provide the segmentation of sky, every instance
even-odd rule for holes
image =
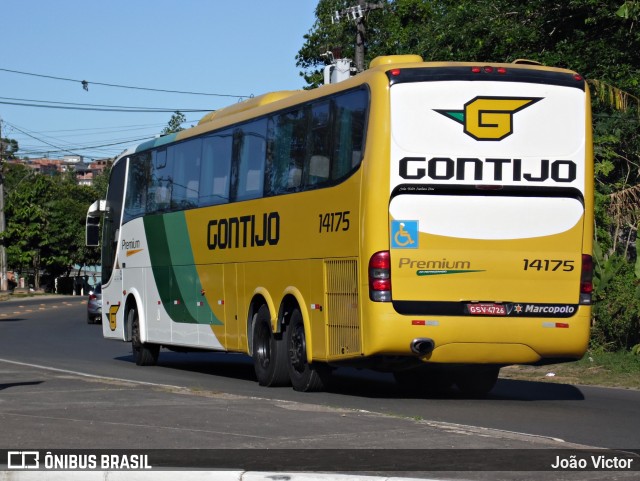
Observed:
[[[85,161],[113,157],[129,147],[159,134],[176,110],[185,111],[187,122],[184,127],[194,126],[205,113],[266,92],[302,88],[305,84],[294,59],[315,21],[316,0],[54,0],[2,0],[2,26],[0,30],[0,112],[2,136],[17,140],[20,147],[19,156],[57,158],[67,155],[82,155]],[[165,110],[161,112],[120,112],[95,110],[116,107]],[[199,95],[152,91],[145,89],[213,94]],[[88,91],[83,88],[82,80],[88,82]],[[204,112],[186,112],[189,108]]]

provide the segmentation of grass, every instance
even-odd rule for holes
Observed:
[[[509,366],[502,369],[500,374],[502,378],[569,384],[596,385],[601,386],[634,389],[640,389],[640,355],[629,352],[607,352],[599,350],[590,350],[580,361],[542,366]]]

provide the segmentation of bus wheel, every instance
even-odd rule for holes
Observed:
[[[319,391],[324,389],[326,380],[330,372],[329,368],[322,365],[310,365],[307,360],[306,341],[303,319],[299,309],[295,308],[291,315],[287,338],[287,349],[289,356],[288,370],[292,385],[295,390],[305,392]]]
[[[128,315],[128,322],[132,330],[132,348],[134,360],[138,366],[147,366],[156,365],[158,358],[160,345],[145,343],[141,342],[139,318],[135,307],[129,310]]]
[[[254,316],[253,339],[252,354],[256,376],[260,385],[271,387],[289,385],[289,378],[287,368],[287,355],[284,340],[279,340],[274,337],[271,325],[269,310],[266,305],[262,305]]]
[[[467,396],[476,397],[481,397],[486,395],[492,390],[496,383],[499,375],[500,367],[487,365],[477,365],[475,366],[467,366],[460,369],[456,375],[455,383],[460,391]]]

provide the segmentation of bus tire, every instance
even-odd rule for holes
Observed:
[[[462,368],[457,373],[455,383],[459,390],[465,395],[472,397],[483,397],[489,393],[494,387],[498,379],[500,368],[499,366],[485,365],[476,365]]]
[[[129,311],[127,317],[128,323],[131,327],[132,347],[133,357],[137,366],[151,366],[156,364],[158,359],[160,345],[145,343],[141,342],[139,317],[136,308],[132,307]]]
[[[330,372],[328,366],[309,364],[307,360],[306,341],[303,319],[300,310],[296,307],[292,312],[287,332],[287,351],[289,355],[288,370],[293,388],[297,391],[308,392],[319,391],[323,390],[328,379]]]
[[[276,339],[272,330],[269,310],[266,305],[262,305],[254,315],[253,322],[253,338],[252,355],[254,363],[254,368],[257,379],[260,385],[269,387],[284,386],[289,384],[289,377],[287,369],[287,353],[284,340],[280,340]]]

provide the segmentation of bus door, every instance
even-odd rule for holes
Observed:
[[[497,81],[432,80],[399,82],[391,87],[392,160],[389,211],[389,228],[394,308],[400,313],[451,316],[569,317],[577,312],[580,296],[585,205],[585,163],[586,119],[584,82],[573,81],[568,74],[559,75],[540,72],[528,82],[527,73],[519,72],[518,81],[510,82],[508,75]]]

